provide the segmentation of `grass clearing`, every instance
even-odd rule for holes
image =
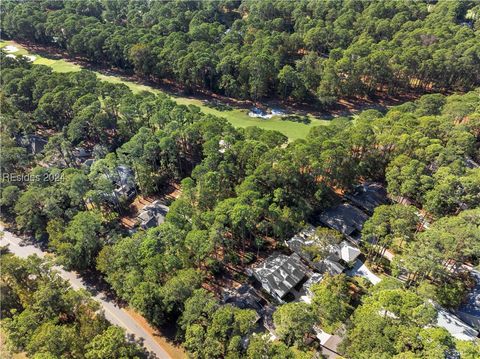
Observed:
[[[310,123],[306,124],[283,120],[279,117],[274,117],[270,119],[253,118],[248,116],[248,110],[242,109],[237,109],[222,111],[205,105],[201,100],[184,97],[170,96],[179,104],[198,106],[204,113],[224,118],[231,123],[234,127],[241,128],[252,126],[256,126],[268,130],[276,130],[284,134],[291,140],[305,138],[312,127],[329,124],[329,120],[322,120],[309,115]],[[74,72],[82,70],[81,66],[62,59],[51,59],[43,57],[37,54],[33,54],[36,58],[33,64],[45,65],[51,67],[54,72]],[[162,93],[162,91],[146,85],[123,79],[119,76],[107,75],[95,72],[98,78],[105,81],[117,84],[126,84],[135,94],[144,91],[148,91],[156,93]],[[19,55],[26,55],[30,53],[27,50],[17,43],[13,41],[0,41],[0,48],[10,45],[19,48],[12,54]]]
[[[77,72],[81,70],[81,66],[68,62],[64,60],[60,60],[48,59],[37,55],[37,59],[32,63],[40,65],[45,65],[51,67],[53,71],[65,73],[66,72]]]
[[[117,76],[110,75],[106,75],[96,72],[95,72],[97,76],[100,80],[116,84],[123,84],[129,87],[132,92],[136,94],[137,93],[141,93],[139,92],[145,91],[157,93],[161,93],[163,92],[159,90],[151,87],[147,85],[140,84],[132,81],[124,80],[121,77]]]
[[[32,63],[39,65],[45,65],[51,67],[53,71],[58,72],[74,72],[79,71],[83,68],[78,65],[72,63],[61,59],[49,59],[41,56],[37,54],[31,54],[37,58]],[[12,41],[0,41],[0,48],[3,48],[7,46],[14,46],[18,48],[18,50],[11,53],[17,56],[24,55],[30,55],[28,51],[20,45]]]

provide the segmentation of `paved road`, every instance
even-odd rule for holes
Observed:
[[[111,323],[119,326],[125,329],[129,334],[133,334],[136,339],[140,339],[143,343],[146,349],[153,354],[159,359],[169,359],[171,358],[165,350],[125,311],[109,300],[103,292],[98,293],[92,293],[92,297],[100,303],[104,310],[105,316]],[[9,245],[10,252],[22,258],[35,254],[42,258],[45,257],[45,252],[32,245],[19,246],[22,240],[6,230],[0,224],[0,229],[4,234],[0,241],[0,246]],[[67,271],[60,267],[56,266],[53,268],[57,270],[60,276],[69,282],[74,289],[83,289],[88,290],[88,288],[82,279],[76,273]]]

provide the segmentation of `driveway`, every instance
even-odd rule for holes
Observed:
[[[381,280],[381,278],[380,278],[373,273],[361,260],[357,259],[353,268],[347,271],[347,275],[352,276],[360,276],[365,278],[371,282],[374,285],[378,284]]]

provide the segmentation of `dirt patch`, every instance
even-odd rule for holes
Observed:
[[[185,351],[179,346],[174,343],[167,337],[158,330],[154,328],[139,314],[130,308],[125,308],[125,311],[158,343],[170,356],[173,359],[182,359],[187,358]]]
[[[27,357],[26,353],[25,352],[17,353],[12,353],[7,349],[6,344],[6,339],[7,341],[6,335],[3,330],[0,329],[0,358],[7,359],[26,359]]]

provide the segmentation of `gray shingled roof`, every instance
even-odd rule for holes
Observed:
[[[374,209],[378,206],[389,203],[386,190],[381,184],[377,183],[365,183],[358,186],[356,186],[353,192],[345,195],[345,197],[349,200],[356,206],[373,214]]]
[[[254,275],[272,295],[282,298],[305,277],[307,270],[306,266],[301,261],[300,257],[295,253],[289,256],[281,254],[273,255],[269,257],[258,267],[253,269]]]
[[[312,273],[312,274],[308,280],[304,283],[303,287],[304,291],[310,294],[310,295],[314,295],[311,292],[311,287],[316,284],[320,283],[323,279],[323,274],[316,273]]]
[[[168,211],[168,207],[160,203],[160,201],[155,201],[149,205],[145,206],[142,211],[137,217],[140,225],[141,226],[146,229],[148,228],[155,227],[159,225],[164,222],[166,215]]]
[[[342,273],[345,268],[341,264],[334,260],[328,259],[327,259],[314,263],[314,265],[315,269],[324,274],[327,273],[333,276],[333,275],[337,275]]]
[[[356,207],[349,204],[342,204],[330,208],[326,210],[319,216],[319,220],[325,225],[342,233],[346,235],[351,235],[355,230],[360,231],[363,227],[364,222],[368,219],[368,215]]]
[[[92,151],[86,148],[82,147],[77,147],[73,149],[72,154],[75,157],[80,158],[89,157],[92,155]]]
[[[120,165],[116,167],[115,172],[113,176],[115,182],[120,185],[134,185],[135,183],[135,176],[133,170],[129,167],[125,165]]]
[[[261,304],[262,299],[259,297],[254,288],[247,284],[244,284],[237,289],[233,290],[225,291],[223,297],[223,304],[230,304],[241,309],[252,309],[260,313],[263,308]]]
[[[480,271],[472,270],[471,273],[476,281],[476,285],[471,290],[466,299],[467,299],[465,303],[460,306],[457,311],[457,314],[463,321],[479,330],[480,330]]]
[[[26,148],[28,153],[32,154],[36,154],[42,152],[48,142],[47,139],[45,139],[39,136],[32,134],[31,135],[19,136],[17,138],[17,142],[21,146],[22,146]]]
[[[315,232],[315,228],[312,226],[308,226],[285,243],[291,250],[296,253],[306,261],[312,261],[312,254],[305,249],[309,246],[313,244],[313,240],[311,238]]]
[[[289,240],[286,243],[288,247],[302,258],[311,266],[321,273],[328,273],[332,275],[340,274],[345,268],[338,262],[342,259],[346,262],[352,262],[360,254],[360,250],[347,242],[343,241],[339,244],[330,246],[327,258],[320,260],[314,260],[312,253],[307,250],[308,247],[312,246],[314,241],[313,237],[315,234],[315,228],[312,226],[308,226]]]

